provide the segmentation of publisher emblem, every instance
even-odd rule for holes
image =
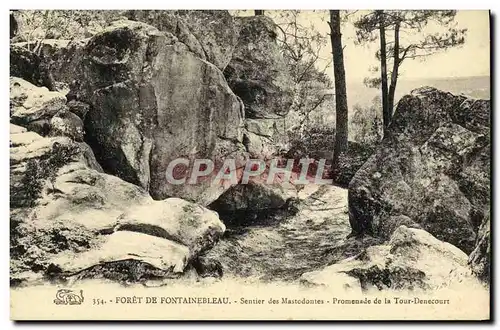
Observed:
[[[54,303],[57,305],[79,305],[83,303],[84,299],[83,294],[83,290],[80,290],[78,294],[75,291],[67,289],[59,289],[56,294],[56,299],[54,299]]]

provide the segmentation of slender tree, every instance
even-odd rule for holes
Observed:
[[[255,14],[255,16],[264,15],[264,10],[254,10]]]
[[[388,100],[387,110],[389,118],[389,123],[392,119],[392,113],[394,105],[395,92],[396,88],[399,68],[401,62],[400,55],[393,56],[393,68],[391,74],[390,85],[387,98]],[[399,40],[400,22],[396,21],[394,24],[394,43],[393,54],[399,54]]]
[[[391,11],[375,10],[358,18],[354,23],[359,43],[374,42],[378,37],[380,41],[380,47],[375,56],[380,62],[380,78],[369,79],[364,81],[371,87],[381,87],[384,128],[384,135],[392,118],[397,82],[399,75],[399,69],[405,60],[410,59],[424,58],[431,55],[463,44],[465,40],[466,29],[459,29],[455,21],[456,11],[452,10],[397,10]],[[424,30],[431,22],[439,27],[441,31],[431,33]],[[393,64],[390,72],[386,71],[389,61]],[[389,77],[390,75],[390,84],[387,88]],[[406,38],[401,38],[403,32]],[[387,42],[388,38],[393,40]]]
[[[333,157],[333,167],[337,166],[340,154],[347,151],[348,143],[348,111],[346,85],[346,81],[344,64],[341,29],[340,28],[341,23],[340,12],[339,10],[330,10],[330,23],[329,21],[331,43],[333,59],[335,94],[336,116],[336,129],[334,150]]]
[[[378,20],[380,40],[380,64],[381,80],[382,102],[383,117],[384,129],[384,135],[390,122],[392,113],[389,109],[388,94],[387,67],[386,42],[385,27],[383,11],[378,9],[376,12],[376,19]]]

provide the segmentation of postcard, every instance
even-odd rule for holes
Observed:
[[[491,111],[490,92],[490,12],[465,10],[28,10],[10,10],[10,266],[11,320],[28,320],[490,320]]]

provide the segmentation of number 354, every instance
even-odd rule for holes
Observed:
[[[98,299],[94,298],[93,301],[93,305],[104,305],[105,303],[106,302],[102,299]]]

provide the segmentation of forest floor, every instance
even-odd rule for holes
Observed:
[[[269,219],[259,219],[258,224],[254,225],[233,228],[229,227],[224,236],[211,251],[207,254],[222,263],[224,276],[231,275],[238,277],[253,277],[265,282],[279,280],[287,282],[297,280],[303,273],[324,268],[326,266],[361,252],[364,245],[362,241],[352,238],[346,239],[351,230],[348,219],[347,196],[347,190],[336,186],[328,185],[310,185],[304,187],[299,194],[300,204],[298,213],[294,215],[276,215]]]
[[[145,283],[124,285],[107,280],[98,279],[81,281],[63,286],[83,293],[85,302],[76,313],[72,308],[58,309],[57,318],[64,319],[214,319],[266,319],[367,319],[488,319],[489,312],[483,308],[489,302],[489,291],[482,288],[463,287],[439,290],[431,293],[418,290],[408,291],[341,291],[327,287],[305,286],[300,284],[298,280],[303,273],[321,269],[342,259],[358,254],[368,245],[375,244],[374,239],[364,239],[346,238],[350,231],[347,208],[347,190],[336,186],[319,186],[309,185],[300,192],[301,203],[299,212],[294,215],[261,220],[259,225],[244,226],[237,228],[228,228],[225,235],[208,254],[221,262],[225,273],[219,280],[213,277],[199,278],[191,267],[181,278],[149,280]],[[11,289],[11,317],[24,319],[28,317],[36,319],[45,315],[35,309],[27,313],[24,306],[27,299],[35,301],[51,301],[61,285],[46,284],[36,286]],[[455,306],[468,306],[466,312],[461,308],[452,308],[446,305],[423,305],[418,308],[410,308],[406,305],[373,305],[369,308],[363,305],[332,305],[332,297],[339,299],[390,300],[396,296],[411,299],[417,296],[452,300]],[[178,297],[182,299],[187,297],[207,299],[222,298],[228,299],[228,304],[175,304],[168,301]],[[127,306],[117,301],[127,298],[142,298],[141,302]],[[284,299],[297,300],[301,305],[283,303]],[[156,297],[156,303],[147,303],[147,297]],[[302,301],[319,301],[319,303],[300,303]],[[473,306],[467,305],[467,301],[476,301]]]

